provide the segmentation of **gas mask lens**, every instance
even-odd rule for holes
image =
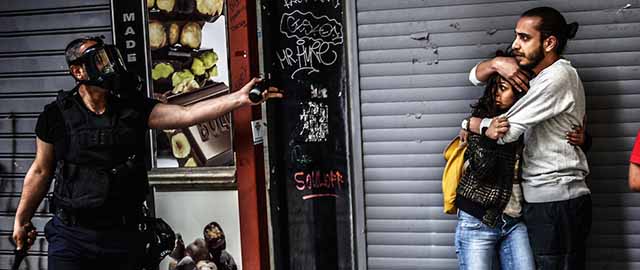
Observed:
[[[82,65],[86,72],[86,78],[77,81],[85,84],[98,86],[120,94],[127,88],[132,89],[138,89],[140,85],[140,78],[133,73],[128,71],[124,63],[124,61],[117,48],[113,45],[98,43],[89,48],[84,51],[83,55],[71,63],[75,65]]]
[[[107,52],[104,48],[96,49],[94,61],[96,69],[100,74],[106,75],[116,72],[115,67],[116,63],[112,62]]]
[[[114,74],[124,72],[126,71],[123,61],[116,47],[112,45],[105,45],[99,44],[87,49],[82,57],[77,62],[84,64],[90,80],[100,81]]]

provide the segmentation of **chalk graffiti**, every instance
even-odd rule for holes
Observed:
[[[290,48],[285,48],[278,52],[276,52],[278,58],[282,69],[288,67],[296,69],[291,74],[291,79],[294,79],[297,73],[302,72],[307,75],[320,71],[318,66],[331,66],[338,60],[338,53],[332,49],[329,44],[320,42],[314,42],[310,45],[297,45],[295,51]]]
[[[286,37],[295,41],[296,46],[292,48],[288,47],[275,52],[278,59],[280,66],[283,70],[291,70],[291,79],[296,79],[297,74],[299,79],[305,79],[304,76],[319,72],[324,68],[334,65],[337,61],[339,55],[337,50],[342,49],[337,46],[343,43],[342,26],[340,22],[325,15],[321,16],[317,16],[310,12],[293,11],[293,12],[283,14],[280,21],[280,32]]]
[[[305,142],[326,142],[329,133],[328,114],[329,112],[328,105],[315,102],[309,101],[303,111],[299,118],[303,125],[299,135],[304,136],[305,138]]]
[[[342,44],[343,40],[341,23],[334,19],[332,19],[325,15],[319,16],[314,15],[312,12],[301,12],[297,10],[291,13],[284,13],[281,18],[280,25],[280,32],[289,38],[292,38],[300,40],[307,39],[313,41],[318,41],[328,43],[332,45]]]
[[[340,4],[341,0],[285,0],[283,5],[287,8],[292,8],[296,6],[297,5],[302,5],[310,3],[318,3],[332,5],[334,9],[340,7]]]
[[[291,68],[295,69],[291,74],[291,79],[295,79],[296,74],[300,72],[305,75],[308,75],[320,71],[319,68],[333,65],[338,59],[338,53],[327,43],[325,43],[316,41],[309,45],[304,44],[296,46],[295,51],[290,48],[285,48],[280,51],[276,52],[280,65],[283,70],[286,68]]]
[[[335,197],[339,197],[335,193],[336,190],[342,190],[345,183],[344,175],[339,170],[334,170],[324,173],[320,171],[304,172],[296,172],[293,177],[294,182],[297,190],[302,191],[310,191],[313,193],[303,196],[304,200],[320,197],[324,197],[328,196]]]
[[[330,193],[323,193],[321,194],[315,194],[305,195],[301,198],[303,198],[303,200],[307,200],[322,197],[336,197],[334,198],[340,197],[336,194]]]
[[[291,160],[298,164],[302,166],[306,166],[310,165],[313,161],[312,157],[304,152],[304,151],[300,145],[296,145],[290,150],[291,154]]]
[[[312,84],[310,87],[311,91],[311,98],[324,99],[326,99],[328,96],[328,92],[326,88],[321,88],[317,87]]]

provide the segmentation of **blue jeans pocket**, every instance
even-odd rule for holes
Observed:
[[[464,229],[472,230],[476,230],[481,228],[482,226],[481,222],[476,222],[478,223],[473,222],[463,221],[459,221],[460,223],[460,227]]]
[[[464,229],[472,230],[476,230],[481,228],[483,225],[481,221],[475,217],[461,210],[459,210],[458,217],[458,222],[460,227]]]

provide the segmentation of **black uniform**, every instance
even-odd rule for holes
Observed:
[[[56,165],[53,206],[52,210],[55,216],[45,227],[45,234],[49,243],[49,269],[136,269],[144,249],[144,241],[137,229],[141,216],[141,205],[144,200],[148,186],[146,170],[143,160],[145,153],[145,139],[148,129],[148,119],[152,109],[158,102],[138,94],[123,100],[108,94],[105,113],[98,115],[87,109],[78,93],[77,88],[69,92],[61,93],[56,101],[46,106],[44,112],[39,116],[36,128],[37,138],[54,145]]]

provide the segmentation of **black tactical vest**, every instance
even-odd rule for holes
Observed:
[[[105,113],[101,116],[96,116],[86,108],[79,98],[73,96],[78,94],[76,89],[67,92],[59,91],[56,103],[62,114],[65,125],[65,141],[64,158],[57,162],[55,174],[54,197],[54,208],[59,208],[71,211],[115,210],[140,206],[145,197],[148,187],[148,180],[143,155],[145,130],[141,125],[142,121],[140,113],[127,106],[124,101],[114,96],[109,96]]]

